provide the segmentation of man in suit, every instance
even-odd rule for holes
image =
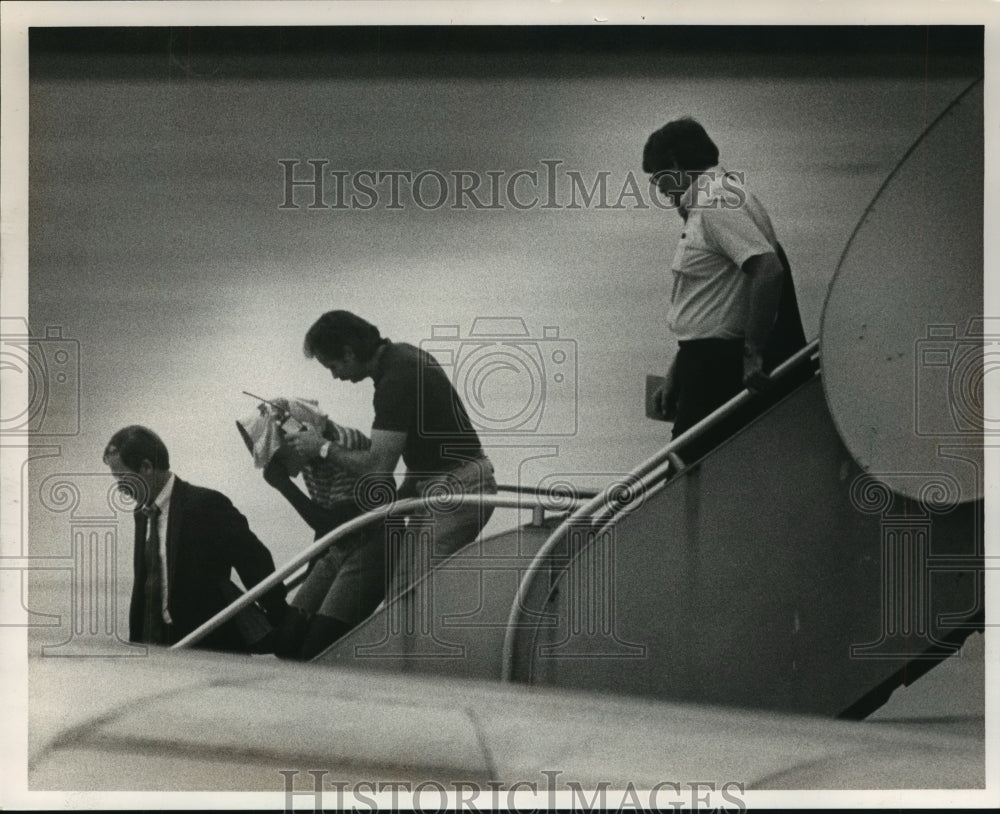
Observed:
[[[134,581],[129,613],[130,641],[168,646],[187,635],[229,604],[239,591],[230,580],[233,567],[248,589],[275,571],[271,553],[251,531],[245,518],[222,493],[183,482],[170,471],[168,450],[161,439],[150,429],[132,424],[113,434],[102,457],[123,490],[134,497],[140,508],[136,512],[136,534],[134,556]],[[241,624],[238,616],[204,638],[198,645],[209,649],[247,652],[251,649],[244,617]],[[282,585],[265,594],[260,603],[271,625],[280,624],[287,609]]]

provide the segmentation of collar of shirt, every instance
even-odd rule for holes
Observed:
[[[176,479],[175,475],[171,473],[166,483],[154,501],[154,504],[161,510],[161,516],[165,516],[168,512],[170,500]]]
[[[699,175],[683,193],[679,202],[679,211],[686,221],[689,212],[693,209],[703,208],[714,199],[719,197],[725,190],[721,180],[728,173],[720,164],[702,171],[703,175]],[[708,176],[707,181],[702,180],[706,174]]]
[[[169,505],[176,479],[175,475],[171,473],[166,483],[157,496],[153,503],[160,509],[160,514],[157,520],[157,529],[159,540],[159,549],[158,553],[160,562],[162,586],[161,601],[161,608],[163,619],[167,624],[171,624],[172,620],[168,606],[169,589],[168,584],[167,533],[169,513]]]

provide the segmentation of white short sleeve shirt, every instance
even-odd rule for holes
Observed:
[[[737,339],[744,336],[748,310],[747,277],[740,267],[751,257],[775,251],[776,239],[770,219],[760,203],[745,188],[736,175],[715,167],[686,191],[680,205],[687,211],[686,222],[671,265],[673,281],[669,324],[679,341],[710,338]]]

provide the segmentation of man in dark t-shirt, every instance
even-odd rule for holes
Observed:
[[[440,511],[430,511],[421,518],[421,534],[407,534],[400,551],[388,551],[391,574],[389,597],[401,592],[422,577],[429,566],[449,556],[477,537],[493,511],[477,502],[456,506],[447,504],[446,496],[497,492],[492,465],[484,453],[463,403],[443,370],[430,354],[407,343],[395,343],[381,336],[378,328],[348,311],[331,311],[321,316],[307,332],[303,352],[327,368],[335,379],[357,383],[371,377],[374,383],[374,417],[369,450],[347,450],[333,445],[312,429],[297,434],[288,441],[304,456],[329,459],[360,477],[360,492],[377,492],[380,487],[395,486],[393,474],[401,457],[407,469],[398,493],[399,498],[434,496],[442,500]],[[427,523],[432,525],[430,560],[417,547],[417,538],[426,539]]]
[[[384,338],[376,351],[379,358],[372,376],[375,386],[373,403],[375,414],[373,429],[407,433],[402,458],[409,472],[435,472],[453,468],[456,461],[453,451],[460,450],[464,458],[469,453],[481,454],[481,445],[463,404],[444,371],[433,357],[425,351],[409,344],[392,342]]]

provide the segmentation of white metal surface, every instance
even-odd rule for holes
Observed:
[[[310,770],[327,770],[325,808],[336,807],[331,781],[382,780],[479,784],[534,782],[545,788],[547,770],[562,791],[572,781],[589,790],[607,782],[613,788],[651,789],[656,783],[698,780],[741,783],[747,788],[974,788],[984,783],[983,740],[975,733],[893,722],[849,723],[825,719],[421,676],[404,676],[306,664],[280,663],[271,658],[151,648],[147,659],[33,659],[30,665],[33,696],[29,782],[34,790],[283,791],[282,770],[298,770],[302,787],[311,788]]]
[[[820,343],[826,397],[840,435],[860,466],[896,491],[939,507],[982,497],[982,437],[984,376],[1000,357],[999,340],[983,322],[983,91],[981,82],[970,88],[933,124],[898,165],[866,212],[844,252],[823,310]],[[989,350],[983,367],[984,334]]]

